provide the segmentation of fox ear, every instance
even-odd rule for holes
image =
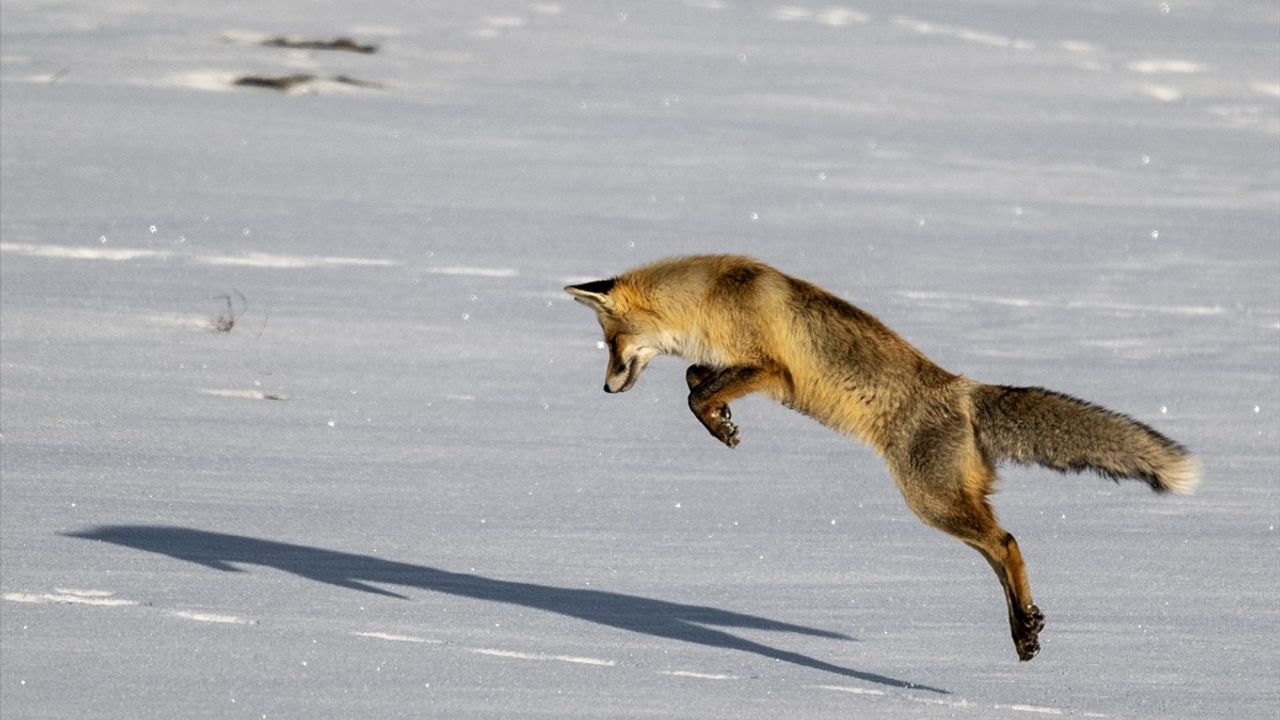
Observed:
[[[564,287],[565,291],[575,299],[598,311],[607,313],[612,311],[613,303],[610,293],[615,285],[615,279],[609,279]]]

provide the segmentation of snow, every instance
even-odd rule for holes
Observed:
[[[0,7],[0,705],[4,718],[343,717],[551,718],[966,717],[1240,718],[1273,716],[1280,701],[1280,39],[1274,2],[857,3],[634,2],[283,2],[260,6],[13,0]],[[1206,480],[1189,499],[1036,469],[1005,469],[996,507],[1020,543],[1047,626],[1035,661],[1016,662],[998,584],[977,553],[914,520],[872,451],[758,397],[735,406],[743,444],[730,452],[688,415],[681,363],[658,358],[630,393],[606,396],[597,323],[560,289],[672,253],[746,252],[827,287],[883,319],[945,367],[990,382],[1044,385],[1132,414],[1196,450]],[[277,36],[375,44],[372,54],[259,46]],[[288,92],[232,85],[239,76],[310,76]]]

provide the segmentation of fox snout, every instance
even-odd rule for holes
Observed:
[[[614,394],[627,391],[634,385],[639,375],[639,364],[634,357],[630,362],[624,363],[610,358],[606,379],[603,390],[607,393]]]
[[[606,373],[605,392],[612,394],[624,392],[632,388],[650,361],[660,353],[656,348],[642,345],[629,345],[615,339],[609,341],[610,354]]]

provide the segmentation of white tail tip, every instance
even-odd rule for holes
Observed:
[[[1202,480],[1202,463],[1194,456],[1189,454],[1169,464],[1170,465],[1160,475],[1161,485],[1168,491],[1174,494],[1183,495],[1192,495]]]

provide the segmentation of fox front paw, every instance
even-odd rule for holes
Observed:
[[[731,412],[727,405],[720,407],[718,411],[712,412],[713,424],[708,427],[714,436],[730,448],[736,447],[740,441],[740,428],[730,420]]]

